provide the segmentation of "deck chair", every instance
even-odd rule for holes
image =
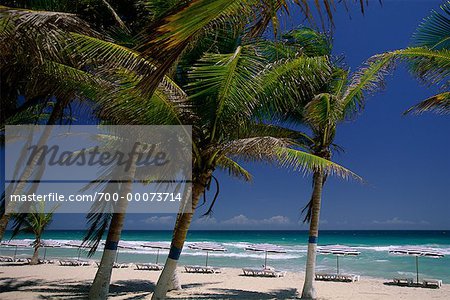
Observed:
[[[159,264],[149,263],[141,263],[136,265],[137,270],[143,270],[158,271],[163,269],[163,266]]]
[[[221,272],[220,268],[205,266],[190,265],[192,266],[185,265],[185,271],[188,273],[219,273]]]

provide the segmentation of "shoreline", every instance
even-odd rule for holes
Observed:
[[[236,268],[221,268],[222,272],[218,274],[197,274],[185,273],[183,267],[178,267],[179,278],[184,290],[169,292],[168,299],[298,299],[302,286],[304,274],[295,272],[287,272],[285,277],[275,278],[245,277],[241,275],[243,270]],[[65,298],[84,299],[97,269],[94,265],[83,267],[64,267],[57,264],[46,264],[34,266],[12,263],[0,263],[0,299],[52,299]],[[320,299],[348,299],[352,300],[363,299],[443,299],[450,299],[450,285],[445,284],[439,289],[435,289],[416,287],[403,287],[387,285],[388,279],[361,276],[360,281],[352,283],[330,282],[316,281],[317,292]],[[110,294],[110,299],[150,299],[160,271],[147,271],[137,270],[133,267],[113,270]]]

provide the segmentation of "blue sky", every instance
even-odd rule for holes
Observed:
[[[432,94],[435,90],[421,85],[400,65],[392,76],[388,77],[386,90],[369,98],[364,112],[356,121],[343,124],[337,131],[336,142],[345,149],[345,153],[335,156],[336,161],[362,176],[367,183],[363,184],[332,178],[325,185],[320,229],[450,229],[450,194],[448,188],[450,184],[450,134],[450,117],[431,114],[419,116],[402,116],[403,110]],[[301,224],[300,210],[309,198],[311,190],[311,178],[300,173],[265,165],[246,164],[254,177],[253,183],[244,183],[219,172],[221,191],[212,218],[200,219],[196,215],[192,229],[307,229],[307,225]],[[341,7],[335,15],[334,50],[335,55],[345,55],[347,64],[354,70],[366,59],[377,53],[406,47],[414,30],[431,9],[437,9],[441,1],[437,0],[385,0],[383,7],[372,1],[364,17],[355,8],[350,17]],[[172,229],[175,215],[153,215],[129,214],[126,221],[126,229]],[[84,216],[61,215],[56,217],[51,228],[83,228]],[[299,24],[301,19],[291,18],[289,27]],[[203,212],[207,208],[201,207],[198,212]]]

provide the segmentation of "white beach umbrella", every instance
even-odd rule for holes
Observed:
[[[30,241],[18,240],[11,240],[9,241],[4,241],[0,242],[1,247],[2,246],[11,247],[15,247],[14,256],[13,255],[14,260],[16,259],[17,251],[19,247],[24,248],[32,246]]]
[[[398,247],[389,250],[389,253],[397,255],[414,256],[415,256],[416,264],[416,282],[419,283],[419,262],[418,264],[419,257],[441,258],[444,257],[444,253],[435,249],[424,247]]]
[[[170,249],[170,245],[169,243],[155,242],[147,242],[142,244],[142,247],[148,248],[157,249],[156,264],[158,264],[159,257],[159,253],[161,249],[169,250]]]
[[[356,256],[360,254],[361,253],[357,250],[353,248],[345,246],[339,245],[329,245],[325,246],[322,246],[318,247],[317,251],[319,254],[328,255],[336,255],[337,273],[338,275],[340,273],[339,262],[339,257],[342,256]]]
[[[217,243],[205,242],[200,242],[198,243],[189,244],[188,246],[190,249],[201,250],[206,251],[206,261],[205,265],[207,268],[208,264],[208,260],[209,252],[224,252],[228,250],[222,245]]]
[[[286,250],[285,250],[281,247],[277,245],[269,244],[255,244],[245,247],[245,250],[259,252],[265,252],[265,256],[264,267],[268,266],[267,265],[267,257],[268,253],[286,253]]]
[[[43,258],[45,261],[46,255],[47,248],[55,248],[63,246],[58,242],[53,240],[42,240],[41,239],[40,244],[44,249],[44,256]]]

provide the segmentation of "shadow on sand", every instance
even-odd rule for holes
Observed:
[[[210,293],[197,294],[192,296],[186,295],[180,299],[182,299],[245,299],[262,299],[260,300],[269,299],[300,299],[296,289],[282,289],[274,290],[269,293],[264,293],[253,291],[249,291],[237,289],[227,289],[211,288],[210,291],[213,291]],[[179,299],[181,298],[175,298],[169,296],[168,299]],[[185,291],[187,295],[188,294],[188,291]]]
[[[28,279],[24,277],[19,280],[4,277],[0,277],[0,291],[4,293],[9,292],[19,291],[23,293],[25,298],[27,292],[35,294],[38,293],[38,299],[86,299],[92,281],[78,281],[62,280],[58,282],[53,282],[37,279]],[[269,293],[265,293],[235,289],[230,289],[212,288],[201,294],[189,295],[190,289],[195,289],[205,285],[214,284],[214,282],[203,283],[205,284],[198,283],[182,285],[183,291],[169,293],[168,299],[208,299],[298,299],[297,289],[286,289],[274,290]],[[120,296],[123,299],[128,299],[133,300],[149,298],[155,287],[154,283],[147,280],[135,280],[127,280],[115,281],[110,287],[110,297],[116,297]]]
[[[89,288],[92,282],[88,281],[81,282],[77,281],[67,281],[51,282],[43,280],[31,279],[24,278],[20,280],[2,277],[0,280],[0,291],[7,292],[19,291],[25,293],[29,292],[40,293],[39,299],[87,299]],[[154,290],[155,284],[147,280],[123,280],[114,282],[110,287],[110,296],[115,297],[119,296],[126,297],[123,299],[143,299],[149,295]]]

